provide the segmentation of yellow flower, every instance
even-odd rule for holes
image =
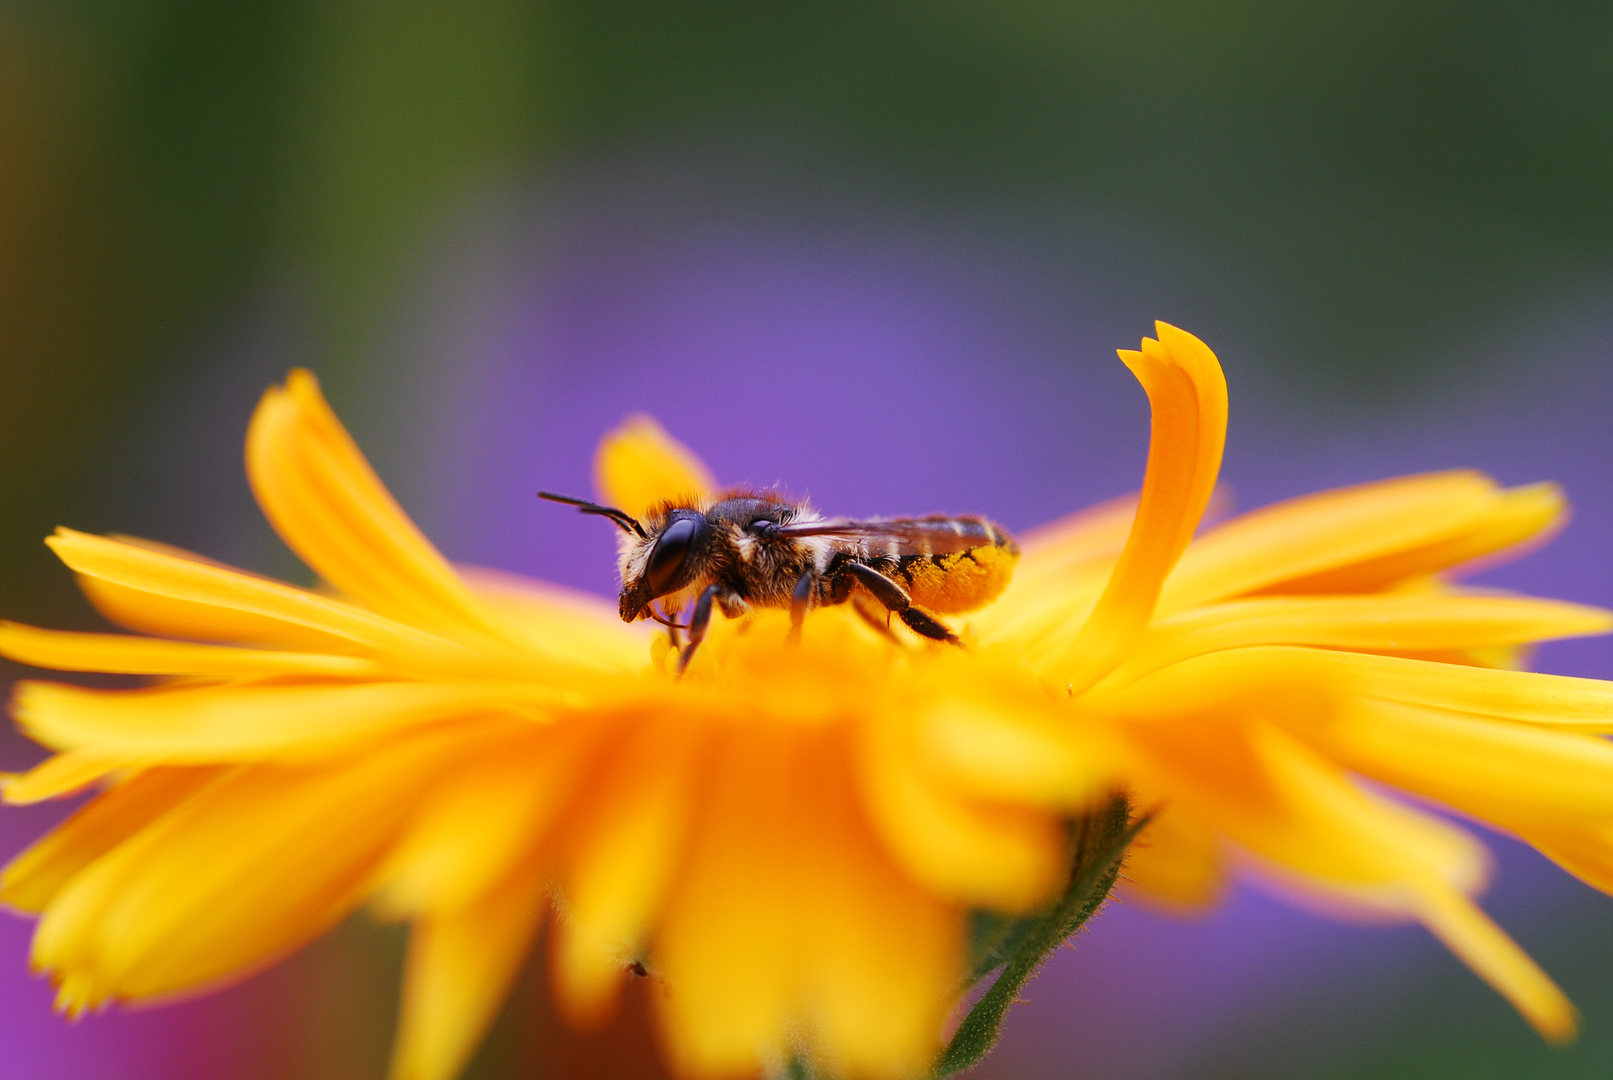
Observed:
[[[1150,395],[1154,433],[1141,497],[1078,515],[1026,537],[1018,574],[1001,600],[958,625],[966,648],[885,638],[843,608],[813,612],[795,648],[782,611],[716,624],[686,676],[673,678],[665,637],[619,622],[612,603],[531,581],[449,566],[392,501],[304,372],[264,397],[247,437],[248,476],[270,522],[334,592],[297,589],[154,543],[60,531],[49,542],[108,618],[145,636],[70,634],[4,624],[0,653],[38,666],[162,677],[150,687],[108,691],[26,682],[12,704],[19,725],[57,754],[6,786],[9,802],[31,802],[101,785],[102,793],[6,868],[0,900],[41,916],[32,959],[57,982],[67,1011],[188,992],[270,963],[363,904],[414,923],[394,1077],[435,1080],[455,1074],[491,1018],[549,906],[556,910],[551,976],[559,1005],[579,1025],[606,1017],[630,965],[641,960],[665,987],[655,998],[671,1063],[686,1076],[737,1075],[800,1052],[834,1075],[909,1077],[927,1069],[966,976],[969,911],[1035,914],[1065,886],[1072,854],[1067,824],[1125,789],[1155,820],[1128,867],[1136,886],[1180,905],[1211,899],[1231,856],[1324,900],[1422,920],[1554,1039],[1572,1033],[1573,1011],[1553,985],[1467,898],[1482,882],[1481,850],[1456,828],[1358,786],[1357,773],[1430,797],[1525,837],[1595,885],[1613,888],[1613,749],[1595,735],[1613,727],[1610,685],[1483,666],[1534,640],[1608,630],[1608,613],[1563,603],[1461,592],[1438,574],[1537,536],[1562,514],[1553,488],[1502,489],[1472,473],[1417,477],[1299,500],[1236,519],[1192,540],[1215,483],[1226,424],[1226,391],[1215,356],[1192,335],[1162,324],[1140,352],[1121,354]],[[713,482],[699,461],[642,417],[606,437],[595,469],[602,496],[634,512],[663,495],[708,496]]]

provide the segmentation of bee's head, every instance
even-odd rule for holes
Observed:
[[[619,600],[619,612],[624,621],[631,622],[641,617],[651,602],[682,590],[693,581],[712,533],[711,523],[702,512],[689,508],[672,508],[651,522],[651,527],[643,537],[625,533],[620,539],[620,566],[622,585]]]
[[[539,491],[540,498],[577,507],[582,513],[604,517],[623,530],[619,540],[619,567],[622,583],[619,601],[621,618],[630,623],[643,616],[651,601],[676,593],[692,583],[701,569],[712,533],[711,523],[699,509],[671,506],[654,513],[648,527],[624,511],[581,499]]]

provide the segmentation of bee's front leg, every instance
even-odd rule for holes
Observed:
[[[805,615],[813,596],[817,592],[818,576],[815,570],[809,569],[801,574],[791,594],[790,615],[790,629],[786,640],[793,643],[799,640]]]
[[[676,670],[677,675],[681,676],[686,669],[696,650],[703,640],[711,619],[713,601],[721,590],[721,586],[714,584],[707,587],[695,602],[688,626],[689,640],[680,655]]]

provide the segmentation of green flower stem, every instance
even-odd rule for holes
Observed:
[[[1146,824],[1146,818],[1132,822],[1127,798],[1117,795],[1106,807],[1074,823],[1075,854],[1068,886],[1058,903],[1049,912],[1031,919],[1000,922],[987,933],[988,945],[977,941],[976,978],[1001,965],[1001,973],[964,1018],[934,1067],[935,1078],[946,1077],[973,1066],[989,1052],[999,1038],[1002,1022],[1020,990],[1058,946],[1074,934],[1101,906],[1116,880],[1125,848]]]

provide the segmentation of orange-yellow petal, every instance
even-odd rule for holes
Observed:
[[[1483,718],[1425,706],[1373,699],[1357,699],[1342,707],[1331,720],[1301,733],[1350,769],[1441,802],[1508,829],[1555,822],[1613,821],[1613,745],[1603,738],[1572,731]]]
[[[1109,579],[1136,515],[1137,498],[1129,495],[1071,515],[1020,537],[1021,555],[1010,583],[996,602],[971,615],[968,623],[982,642],[1009,642],[1033,659],[1049,649],[1063,646],[1067,627],[1084,623]]]
[[[567,829],[566,869],[562,881],[566,915],[555,927],[553,977],[559,1004],[575,1025],[592,1026],[608,1018],[626,967],[643,953],[650,926],[665,897],[683,853],[693,806],[705,777],[708,740],[689,717],[674,717],[646,722],[608,763],[589,792],[588,804]]]
[[[894,1079],[919,1074],[933,1059],[945,1010],[956,990],[961,961],[962,913],[899,871],[860,808],[861,796],[851,774],[843,733],[821,729],[786,729],[765,735],[741,728],[726,732],[712,774],[712,789],[693,830],[693,847],[658,932],[650,963],[670,988],[660,1003],[674,1065],[683,1076],[712,1077],[752,1072],[762,1061],[777,1067],[789,1052],[798,1050],[829,1074]]]
[[[104,755],[128,754],[182,765],[279,758],[307,759],[353,749],[380,736],[437,721],[493,713],[538,717],[549,695],[534,687],[460,683],[376,682],[294,685],[179,686],[107,692],[38,681],[18,685],[12,708],[18,724],[31,738],[57,749],[87,748]]]
[[[0,655],[34,666],[65,670],[147,675],[166,674],[221,674],[235,676],[286,674],[351,677],[378,674],[384,669],[373,659],[330,653],[289,652],[170,641],[125,635],[52,631],[0,620]]]
[[[1593,887],[1608,893],[1613,893],[1613,821],[1560,821],[1532,822],[1516,830],[1519,836],[1565,869]]]
[[[1206,823],[1190,814],[1159,807],[1151,815],[1149,823],[1127,851],[1122,872],[1122,888],[1147,902],[1174,913],[1193,912],[1215,903],[1225,891],[1227,871],[1218,836]],[[1147,805],[1139,807],[1147,813]]]
[[[1444,539],[1306,577],[1281,582],[1275,589],[1289,593],[1365,592],[1392,587],[1451,568],[1463,575],[1483,567],[1510,560],[1548,539],[1568,520],[1567,502],[1560,488],[1549,482],[1496,491],[1482,519],[1467,529]]]
[[[1557,1042],[1573,1037],[1576,1016],[1570,1003],[1539,967],[1463,895],[1483,883],[1483,853],[1464,835],[1438,821],[1364,793],[1315,753],[1273,727],[1247,723],[1239,727],[1177,724],[1171,738],[1151,731],[1138,742],[1157,783],[1165,779],[1182,798],[1182,811],[1201,815],[1224,834],[1292,881],[1341,902],[1417,918],[1511,1002],[1547,1038]]]
[[[1068,849],[1063,831],[1051,817],[1010,804],[994,805],[966,798],[924,767],[911,722],[895,716],[861,726],[858,753],[858,779],[870,819],[903,869],[945,900],[1025,913],[1051,898],[1067,867]]]
[[[653,964],[675,990],[659,1000],[674,1070],[689,1078],[743,1076],[781,1058],[789,1036],[796,919],[802,907],[791,891],[794,831],[790,826],[800,808],[791,801],[807,796],[808,788],[796,771],[803,765],[799,742],[788,730],[768,730],[757,725],[727,728],[715,753],[710,786],[691,832],[692,843],[659,925]]]
[[[1613,684],[1600,680],[1486,668],[1370,654],[1292,646],[1259,646],[1219,651],[1171,665],[1121,689],[1098,688],[1082,701],[1097,711],[1119,713],[1137,719],[1169,719],[1182,716],[1184,703],[1195,709],[1211,709],[1234,701],[1261,699],[1288,716],[1313,707],[1316,703],[1353,695],[1546,725],[1572,727],[1585,732],[1613,731]],[[1290,695],[1292,708],[1282,710],[1281,695]]]
[[[792,842],[802,1014],[809,1027],[808,1053],[825,1075],[906,1078],[920,1073],[934,1059],[942,1020],[954,994],[962,958],[961,913],[897,870],[859,806],[859,799],[834,741],[825,738],[803,753],[818,797],[796,807],[796,831]]]
[[[510,730],[452,775],[445,775],[422,798],[414,819],[378,878],[378,907],[388,916],[405,917],[427,912],[446,912],[471,904],[515,871],[515,867],[547,839],[572,800],[595,781],[601,757],[620,735],[621,722],[602,718],[563,722],[547,729]]]
[[[548,657],[560,663],[582,668],[620,672],[644,669],[648,661],[651,635],[646,624],[625,624],[620,619],[616,604],[588,594],[513,574],[473,567],[458,567],[460,573],[485,604],[497,611],[504,621]]]
[[[312,374],[293,370],[283,388],[272,388],[264,396],[249,426],[246,448],[247,471],[254,493],[269,520],[291,549],[333,586],[386,616],[450,637],[504,640],[509,632],[477,599],[393,499],[325,401]]]
[[[602,501],[640,519],[657,503],[678,498],[698,505],[717,491],[717,484],[711,472],[695,453],[671,436],[656,420],[642,413],[629,416],[603,438],[596,451],[593,468],[594,487]]]
[[[1198,338],[1163,323],[1155,324],[1160,340],[1144,339],[1141,352],[1121,351],[1121,356],[1147,391],[1153,415],[1149,457],[1137,513],[1125,546],[1097,606],[1068,647],[1068,683],[1077,694],[1118,666],[1151,619],[1164,581],[1187,546],[1211,496],[1220,465],[1227,423],[1226,385],[1217,358]]]
[[[348,652],[356,651],[353,642],[308,626],[267,615],[257,608],[225,607],[209,602],[152,591],[145,576],[130,578],[132,585],[80,572],[76,581],[91,604],[109,621],[130,630],[159,637],[204,641],[250,643],[279,649]],[[263,581],[269,580],[184,549],[141,538],[112,533],[105,540]],[[81,560],[86,553],[79,550],[73,557]],[[58,530],[58,534],[73,535],[69,530]]]
[[[1052,709],[1049,702],[1033,703],[953,694],[915,713],[914,748],[937,778],[970,797],[1069,810],[1084,808],[1106,793],[1118,773],[1117,753],[1103,729],[1076,727],[1065,711]]]
[[[411,932],[401,1015],[394,1049],[390,1080],[452,1080],[465,1065],[491,1022],[521,966],[539,924],[544,905],[543,878],[534,864],[519,868],[510,878],[468,906],[427,914],[415,922]]]
[[[1200,604],[1262,590],[1318,592],[1331,579],[1334,591],[1380,588],[1390,580],[1441,569],[1452,564],[1441,559],[1476,557],[1472,538],[1489,536],[1496,519],[1508,519],[1520,505],[1535,506],[1539,489],[1525,489],[1521,500],[1479,472],[1457,471],[1398,478],[1299,497],[1239,516],[1206,533],[1187,551],[1160,595],[1159,613],[1163,617]]]
[[[1265,723],[1204,717],[1167,725],[1136,726],[1130,733],[1138,752],[1135,765],[1149,790],[1171,790],[1175,799],[1170,809],[1198,817],[1250,853],[1347,901],[1405,914],[1405,883],[1432,879],[1465,891],[1482,883],[1486,861],[1481,848],[1461,832],[1423,814],[1394,805],[1355,786],[1336,768],[1293,738]]]
[[[284,625],[316,633],[330,651],[353,651],[354,647],[411,655],[463,651],[444,639],[341,601],[208,562],[194,560],[124,541],[63,529],[45,541],[65,564],[78,573],[151,596],[191,606],[227,611],[244,640],[276,641]],[[198,623],[203,632],[179,636],[214,637],[205,618]]]
[[[69,880],[80,871],[224,774],[221,768],[160,768],[147,770],[107,790],[9,862],[0,878],[0,901],[26,912],[42,913]]]
[[[1527,597],[1452,594],[1431,592],[1359,596],[1284,596],[1251,598],[1198,607],[1171,618],[1156,621],[1128,660],[1110,678],[1117,686],[1191,657],[1230,649],[1272,644],[1309,645],[1338,649],[1401,653],[1486,648],[1606,632],[1613,627],[1613,614],[1604,609]]]
[[[1561,1045],[1572,1041],[1577,1034],[1578,1014],[1571,1002],[1530,957],[1465,896],[1446,890],[1430,888],[1421,891],[1416,898],[1418,917],[1446,946],[1504,997],[1526,1018],[1547,1041]]]
[[[424,783],[465,753],[466,733],[401,740],[341,767],[295,770],[265,765],[247,766],[206,787],[74,876],[58,893],[38,926],[32,956],[37,967],[64,974],[60,1004],[71,1012],[109,1001],[169,995],[244,972],[325,930],[358,903],[387,846],[413,808]]]
[[[23,773],[0,775],[0,789],[8,805],[25,805],[75,794],[117,772],[138,768],[151,763],[145,755],[127,752],[106,752],[98,748],[86,747],[55,754]]]

